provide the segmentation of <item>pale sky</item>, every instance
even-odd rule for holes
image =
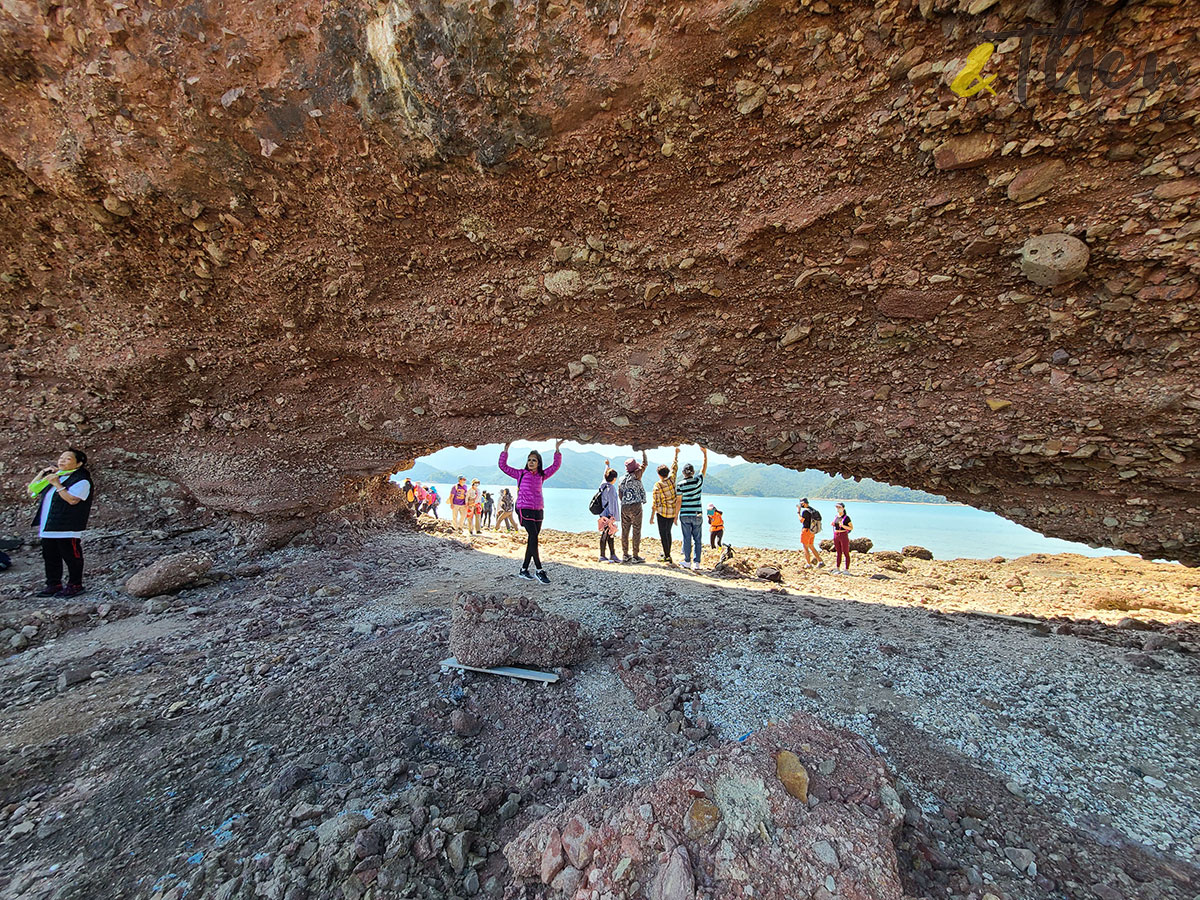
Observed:
[[[442,461],[460,464],[464,453],[479,454],[479,462],[492,462],[503,448],[502,444],[480,445],[475,451],[466,451],[462,448],[449,447],[422,458],[421,461],[438,468]],[[594,444],[583,444],[572,441],[565,441],[563,447],[579,452],[595,452],[606,456],[614,463],[632,456],[640,457],[640,451],[635,453],[629,445]],[[544,451],[553,448],[553,441],[533,442],[518,441],[513,444],[514,450],[540,449]],[[701,457],[699,445],[681,445],[680,459],[699,461]],[[710,451],[709,456],[710,463],[723,463],[736,464],[746,462],[740,457],[731,457]],[[672,447],[647,450],[650,456],[660,458],[671,454]]]

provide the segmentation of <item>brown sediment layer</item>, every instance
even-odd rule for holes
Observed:
[[[555,436],[652,443],[692,440],[754,460],[878,478],[967,501],[1052,535],[1198,562],[1196,289],[1197,91],[1184,51],[1199,15],[1192,5],[1092,4],[1081,24],[1088,47],[1156,55],[1159,84],[1094,77],[1088,96],[1050,90],[1035,69],[1027,106],[1013,97],[1019,48],[1003,42],[987,65],[998,93],[959,98],[947,85],[984,33],[1050,18],[1039,3],[705,3],[669,11],[651,4],[224,3],[9,4],[0,33],[0,330],[3,491],[12,500],[53,443],[86,444],[108,477],[104,509],[144,521],[200,506],[252,516],[277,537],[303,528],[313,515],[359,500],[369,479],[439,446]]]

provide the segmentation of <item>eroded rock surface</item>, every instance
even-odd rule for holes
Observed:
[[[603,894],[658,900],[693,900],[699,884],[718,897],[741,896],[745,886],[753,886],[754,896],[777,900],[828,895],[860,900],[902,897],[893,838],[904,811],[883,762],[856,735],[824,725],[812,716],[798,715],[786,723],[756,733],[743,743],[728,744],[673,766],[649,786],[623,795],[617,792],[587,795],[529,826],[504,851],[514,876],[551,886],[551,896],[574,897],[578,885]]]
[[[455,600],[450,635],[450,651],[464,665],[486,668],[505,665],[555,668],[579,662],[586,656],[592,642],[577,621],[543,611],[536,602],[526,597],[510,598],[461,593]]]
[[[13,504],[50,444],[84,444],[105,481],[97,513],[155,521],[200,508],[247,515],[279,535],[310,528],[314,514],[361,501],[366,481],[438,446],[557,436],[618,442],[698,441],[745,458],[888,480],[970,502],[1047,533],[1193,562],[1200,560],[1195,435],[1200,432],[1196,329],[1197,82],[1187,44],[1200,19],[1195,4],[1090,3],[1077,25],[1095,57],[1123,50],[1123,69],[1055,93],[1039,67],[1048,39],[1034,37],[1027,103],[1015,96],[1020,40],[1002,42],[986,66],[996,92],[960,98],[947,86],[986,31],[1054,24],[1050,5],[1021,2],[709,3],[696,6],[390,2],[67,3],[7,3],[0,21],[0,102],[10,118],[0,133],[0,343],[2,491]],[[1020,248],[1044,234],[1065,234],[1088,248],[1087,268],[1069,283],[1042,287],[1021,274]]]

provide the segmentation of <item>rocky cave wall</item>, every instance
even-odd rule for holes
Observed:
[[[970,502],[1048,534],[1199,562],[1197,282],[1199,72],[1190,73],[1200,11],[1185,2],[1088,3],[1076,23],[1083,32],[1047,76],[1051,36],[1005,38],[985,67],[995,90],[959,98],[948,85],[987,31],[1055,25],[1059,3],[982,0],[735,2],[333,2],[9,2],[0,18],[0,369],[4,390],[0,489],[15,519],[28,473],[68,441],[94,454],[108,513],[151,520],[197,507],[250,516],[284,533],[363,494],[371,478],[443,445],[558,436],[619,442],[695,441],[752,459],[886,480]],[[1044,234],[1070,235],[1066,255],[1041,271],[1029,266],[1027,241]],[[1023,44],[1031,56],[1024,104],[1016,93]]]

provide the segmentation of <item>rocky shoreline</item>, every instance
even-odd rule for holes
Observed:
[[[590,536],[547,532],[543,545],[553,583],[537,586],[514,578],[517,536],[487,535],[467,542],[434,525],[432,533],[372,530],[259,555],[222,525],[183,534],[96,533],[89,600],[66,607],[29,599],[21,585],[38,561],[22,553],[0,587],[0,620],[7,629],[0,692],[6,711],[0,747],[0,896],[7,898],[431,898],[572,896],[513,869],[512,847],[523,831],[547,841],[560,811],[595,809],[587,824],[600,835],[630,790],[665,797],[677,766],[766,765],[784,722],[797,712],[851,733],[886,765],[900,806],[886,842],[904,896],[939,898],[1191,898],[1200,884],[1200,791],[1195,772],[1200,577],[1191,569],[1127,558],[1029,557],[1002,562],[855,557],[859,578],[798,569],[798,554],[738,549],[727,575],[597,563]],[[716,769],[677,781],[721,813],[713,831],[691,838],[683,821],[648,825],[660,849],[637,862],[608,837],[596,840],[594,870],[564,863],[615,897],[678,896],[727,897],[737,882],[721,855],[723,842],[746,856],[756,846]],[[446,670],[455,597],[497,595],[528,599],[583,629],[591,651],[550,686]],[[886,880],[852,881],[849,856],[797,856],[777,885],[807,884],[815,896],[899,897]],[[213,566],[170,593],[136,600],[122,588],[134,571],[176,553],[207,555]],[[859,803],[823,769],[834,755],[810,738],[797,753],[819,804]],[[765,775],[773,822],[792,821]],[[780,569],[779,583],[753,577],[767,563]],[[837,829],[818,839],[839,848]]]

